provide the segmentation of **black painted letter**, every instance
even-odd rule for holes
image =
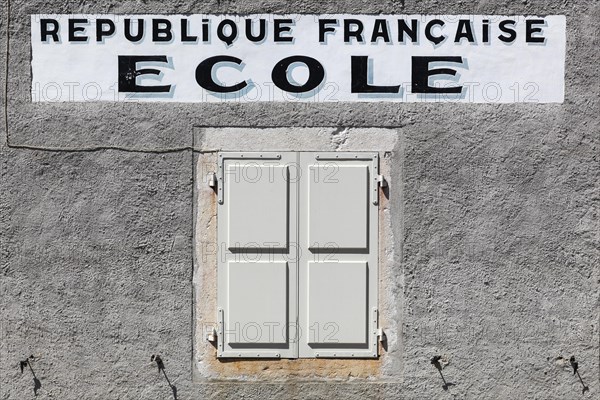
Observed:
[[[368,82],[368,56],[351,56],[351,93],[398,93],[401,85],[393,86],[382,86],[370,85]]]
[[[76,36],[75,33],[80,32],[85,32],[86,27],[76,26],[76,24],[87,24],[89,20],[85,19],[68,19],[69,31],[69,42],[88,42],[88,36]]]
[[[437,45],[444,41],[447,37],[443,35],[441,36],[434,36],[432,33],[433,27],[437,25],[438,26],[442,27],[445,25],[444,21],[443,21],[439,19],[434,19],[427,23],[425,30],[425,35],[428,40],[436,44]]]
[[[295,93],[304,93],[314,89],[320,85],[324,78],[325,72],[321,63],[313,58],[305,56],[291,56],[282,60],[276,64],[272,71],[272,80],[275,85],[286,92]],[[302,85],[294,85],[289,82],[287,74],[290,65],[297,62],[305,64],[309,70],[309,77],[306,83]]]
[[[542,33],[542,28],[532,26],[535,25],[544,25],[546,20],[540,19],[535,19],[533,20],[526,20],[526,43],[544,43],[546,39],[542,36],[533,36],[534,33]]]
[[[412,56],[412,93],[462,93],[462,86],[449,87],[445,88],[429,86],[429,77],[436,75],[456,75],[456,71],[452,69],[448,68],[429,69],[429,62],[438,62],[463,63],[462,57],[458,56]]]
[[[96,42],[102,42],[105,37],[109,37],[114,34],[116,29],[115,25],[113,21],[109,19],[97,19],[96,24]],[[104,29],[104,26],[107,26],[108,29]]]
[[[247,82],[244,81],[231,86],[225,86],[218,83],[213,80],[213,69],[215,65],[221,62],[227,62],[234,63],[238,65],[242,65],[242,60],[232,56],[221,55],[208,58],[199,64],[196,70],[196,80],[199,85],[206,90],[218,93],[229,93],[238,91],[247,86]]]
[[[136,80],[137,76],[147,74],[156,75],[160,75],[160,71],[156,69],[146,68],[138,70],[136,66],[137,62],[145,62],[150,61],[166,63],[168,62],[167,56],[161,55],[143,56],[132,55],[128,56],[118,56],[118,67],[119,71],[118,82],[118,86],[119,92],[150,93],[160,93],[169,92],[172,85],[145,86],[137,85]]]
[[[59,31],[59,24],[57,20],[53,19],[40,19],[41,37],[41,41],[43,42],[47,41],[49,34],[55,43],[60,41],[58,33]],[[52,25],[52,30],[47,26],[50,24]]]
[[[173,39],[173,35],[171,31],[171,22],[166,19],[152,19],[152,30],[153,30],[152,34],[153,38],[152,37],[153,42],[169,42]]]
[[[124,22],[125,29],[124,33],[127,40],[131,42],[137,42],[141,40],[144,36],[144,20],[142,19],[137,19],[137,27],[138,27],[136,35],[132,35],[131,32],[131,25],[132,27],[131,19],[125,19]]]

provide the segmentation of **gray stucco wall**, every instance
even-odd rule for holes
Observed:
[[[15,0],[3,2],[0,51],[9,71],[2,75],[2,136],[0,331],[0,399],[34,398],[32,373],[19,371],[19,361],[32,354],[37,358],[32,364],[40,384],[38,398],[77,399],[171,399],[173,394],[149,357],[160,353],[179,399],[275,398],[512,399],[560,399],[597,398],[600,388],[599,286],[599,130],[598,27],[600,3],[592,1],[479,1],[450,3],[433,0],[389,2],[347,1],[325,4],[315,1],[279,2],[92,2],[88,4]],[[403,328],[399,335],[401,356],[398,381],[352,380],[330,382],[303,380],[193,383],[193,183],[195,126],[259,126],[393,127],[401,132],[403,150],[391,153],[390,205],[397,273],[391,289],[399,300],[395,320]],[[566,95],[564,104],[471,105],[467,104],[129,104],[34,104],[30,103],[29,14],[50,12],[176,13],[283,13],[528,14],[565,14],[567,18]],[[441,377],[429,361],[436,353],[448,357],[443,376],[453,385],[444,390]],[[589,390],[582,395],[582,386],[566,360],[573,354],[579,362],[581,375]]]

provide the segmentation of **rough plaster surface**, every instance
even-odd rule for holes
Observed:
[[[2,3],[0,50],[10,69],[0,77],[9,121],[2,116],[0,331],[0,399],[34,398],[32,373],[19,371],[18,362],[34,353],[33,367],[40,384],[38,398],[77,399],[171,399],[174,394],[149,358],[159,352],[179,399],[319,399],[323,398],[372,399],[564,399],[597,398],[600,390],[599,319],[599,172],[598,28],[600,4],[594,1],[410,1],[274,1],[80,2],[10,0]],[[401,379],[393,383],[353,381],[339,382],[274,381],[197,383],[193,379],[193,226],[194,126],[258,126],[396,127],[402,132],[404,150],[390,154],[390,184],[402,190],[390,192],[389,212],[394,241],[394,276],[389,295],[399,299],[396,321],[401,327]],[[30,104],[29,14],[68,11],[129,13],[210,12],[400,13],[559,14],[567,15],[566,103],[547,105],[383,104]],[[447,356],[443,377],[451,384],[444,391],[442,379],[429,360],[436,354]],[[586,393],[565,359],[573,355],[579,360],[581,377],[589,388]],[[6,35],[10,35],[8,59]]]

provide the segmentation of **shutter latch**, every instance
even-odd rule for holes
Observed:
[[[212,172],[214,173],[210,173],[207,178],[209,187],[214,188],[216,188],[217,184],[217,178],[216,173]]]
[[[212,330],[208,332],[206,337],[207,341],[211,342],[213,343],[217,341],[217,331],[215,327],[212,327]]]
[[[379,186],[383,187],[387,187],[387,182],[384,177],[383,175],[377,175],[377,177],[376,179],[379,185]]]

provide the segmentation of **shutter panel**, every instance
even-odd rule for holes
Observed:
[[[236,357],[297,358],[297,342],[289,335],[295,333],[297,309],[297,203],[297,179],[290,175],[290,169],[295,169],[297,162],[297,153],[219,153],[218,211],[218,292],[217,296],[219,327],[217,356],[225,358]]]
[[[366,250],[368,243],[368,203],[367,179],[368,165],[340,165],[342,162],[325,161],[325,163],[308,165],[308,202],[309,222],[308,226],[309,246],[310,250],[318,250],[323,248],[329,243],[335,243],[336,248],[341,249]]]
[[[377,336],[378,226],[378,155],[373,153],[300,153],[300,168],[304,173],[300,184],[299,235],[300,254],[299,263],[299,356],[308,358],[315,357],[346,357],[369,358],[377,357]]]

